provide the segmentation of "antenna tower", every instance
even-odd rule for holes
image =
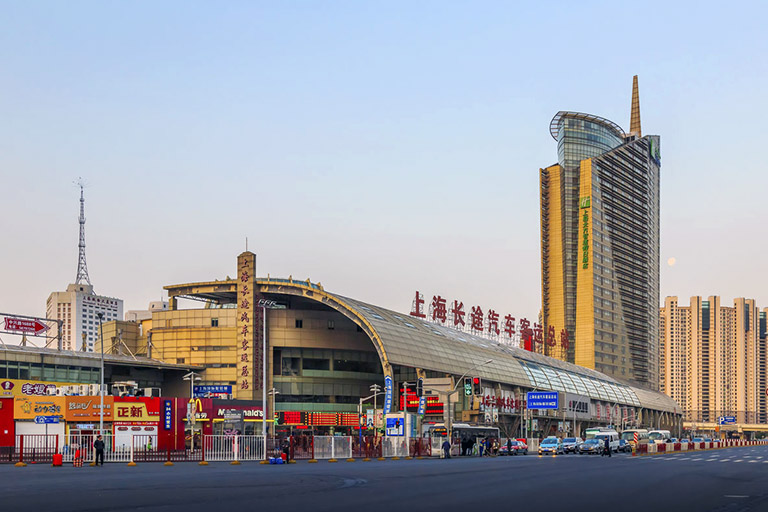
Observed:
[[[84,194],[83,190],[85,184],[83,178],[78,178],[78,181],[74,183],[80,188],[80,204],[79,227],[79,251],[77,273],[75,284],[79,284],[84,281],[89,285],[92,285],[88,274],[85,251],[85,221],[86,221],[84,213]]]

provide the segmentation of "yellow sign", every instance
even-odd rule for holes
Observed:
[[[34,420],[36,416],[63,416],[65,409],[65,401],[64,397],[31,397],[17,396],[14,400],[14,418],[17,420]]]
[[[159,422],[159,410],[149,410],[146,403],[142,401],[130,402],[114,401],[114,416],[113,420],[116,422]]]

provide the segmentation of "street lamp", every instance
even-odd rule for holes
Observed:
[[[268,392],[272,399],[272,405],[270,410],[272,414],[273,425],[272,432],[272,438],[273,442],[272,444],[273,450],[275,447],[275,430],[274,413],[276,397],[276,394],[281,394],[277,389],[273,387]]]
[[[373,394],[367,397],[359,399],[359,409],[358,407],[359,420],[362,418],[362,404],[366,401],[372,398],[374,399],[374,436],[376,436],[376,427],[375,423],[376,409],[376,397],[384,393],[379,390],[381,390],[381,386],[377,384],[374,384],[369,387]],[[358,420],[359,440],[360,446],[362,446],[362,426]]]
[[[102,322],[104,316],[103,312],[98,311],[96,314],[99,324],[101,351],[100,374],[100,402],[99,425],[99,434],[103,434],[104,399],[104,340]]]
[[[267,410],[267,341],[266,318],[266,310],[275,308],[278,306],[275,301],[266,299],[259,299],[257,305],[258,307],[262,308],[262,356],[263,360],[262,369],[262,375],[263,379],[262,386],[262,434],[264,438],[263,444],[264,448],[264,457],[267,458],[267,444],[266,440],[267,436],[266,424]]]
[[[195,413],[192,407],[195,402],[194,391],[194,383],[203,379],[195,372],[191,371],[183,376],[183,380],[190,380],[190,398],[187,409],[187,420],[190,430],[191,445],[191,450],[194,451],[194,415]]]

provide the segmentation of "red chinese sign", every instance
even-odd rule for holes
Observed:
[[[472,306],[466,310],[463,302],[456,300],[449,302],[440,295],[434,296],[425,310],[427,302],[418,290],[412,304],[411,316],[462,330],[468,327],[469,332],[478,335],[487,335],[494,339],[499,337],[508,341],[514,340],[519,335],[522,348],[529,351],[534,351],[534,346],[547,344],[550,348],[556,346],[558,342],[556,328],[550,325],[545,333],[544,327],[525,318],[520,319],[518,324],[513,316],[508,314],[502,317],[496,310],[490,309],[486,312],[479,306]],[[559,336],[560,346],[566,350],[570,347],[569,332],[565,329],[561,329]]]

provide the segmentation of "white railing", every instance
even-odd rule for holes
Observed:
[[[406,437],[393,436],[391,437],[385,437],[382,441],[382,457],[405,457],[409,455],[408,440]]]
[[[223,435],[207,435],[203,437],[204,447],[204,456],[206,461],[247,461],[262,460],[264,457],[264,436],[258,435],[237,435],[233,436]]]
[[[351,436],[314,436],[314,459],[327,459],[352,458],[352,440]]]

